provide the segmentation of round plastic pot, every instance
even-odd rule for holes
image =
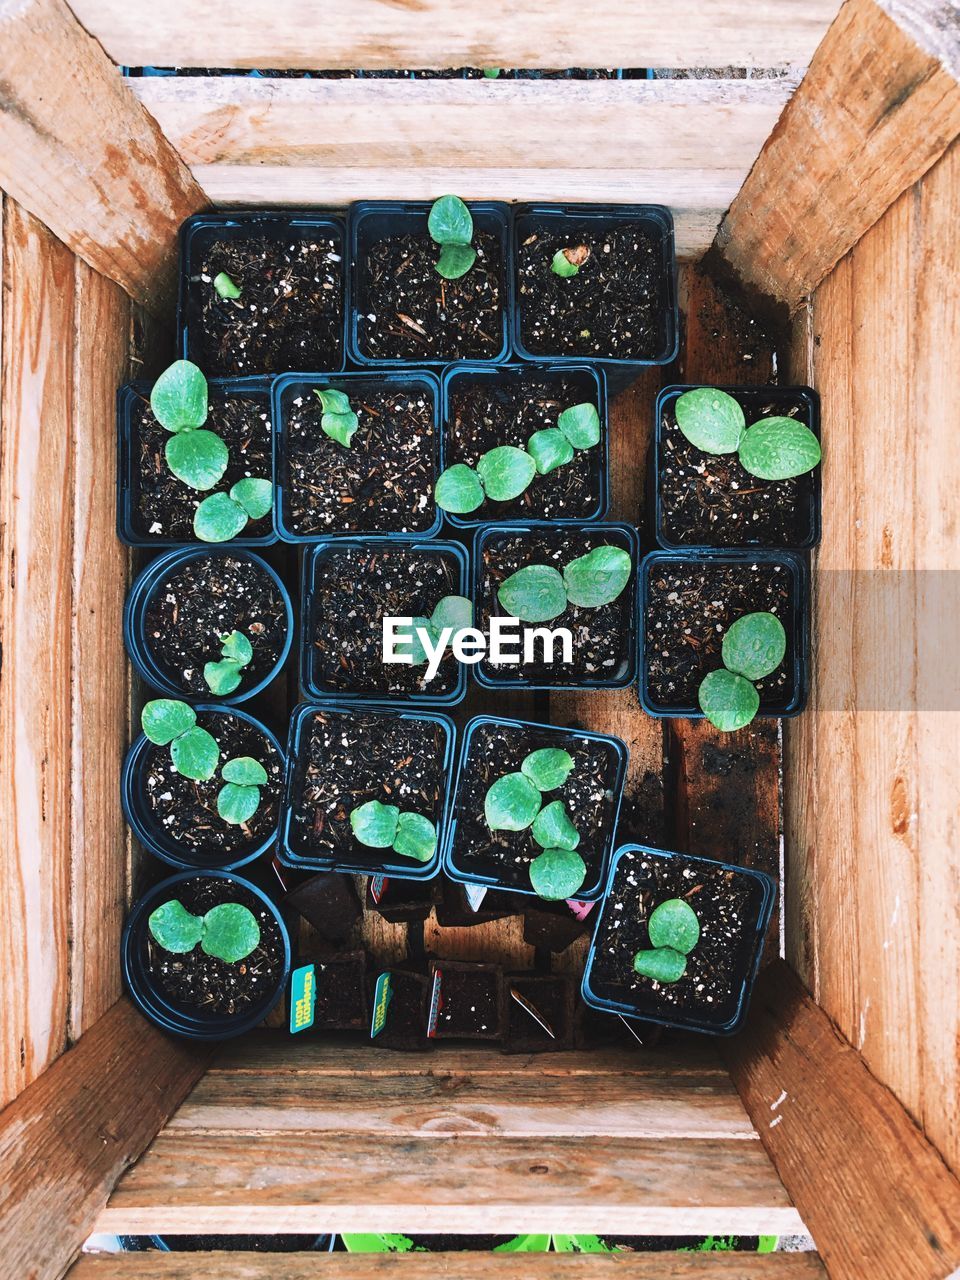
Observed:
[[[253,536],[243,534],[224,543],[205,543],[196,537],[175,539],[143,533],[136,528],[137,506],[140,493],[136,462],[138,438],[134,425],[133,410],[139,401],[148,400],[153,383],[140,380],[120,386],[117,395],[117,530],[119,539],[127,546],[150,549],[185,546],[263,547],[275,544],[279,540],[272,520],[267,523],[266,532]],[[270,406],[270,378],[244,378],[240,379],[210,379],[209,386],[211,397],[221,395],[227,398],[234,395],[260,402],[268,413]]]
[[[441,464],[440,384],[436,375],[424,370],[418,371],[385,370],[374,372],[287,374],[274,379],[271,393],[273,432],[275,491],[274,507],[276,524],[280,540],[295,544],[315,544],[321,536],[325,539],[372,536],[382,536],[401,541],[413,541],[433,538],[440,531],[443,513],[433,504],[434,520],[426,530],[413,532],[378,530],[359,531],[349,530],[325,533],[299,534],[291,526],[289,515],[288,465],[287,460],[288,439],[287,422],[292,401],[299,396],[311,396],[315,388],[331,386],[351,396],[362,396],[366,388],[416,389],[426,393],[434,407],[432,416],[434,432],[432,484],[434,488]]]
[[[334,366],[343,370],[346,360],[346,328],[350,307],[349,291],[350,281],[346,266],[346,227],[344,217],[316,210],[261,209],[252,211],[196,214],[181,224],[179,235],[179,285],[177,315],[179,349],[182,356],[202,365],[196,354],[201,350],[197,336],[200,321],[191,286],[191,278],[199,274],[200,257],[214,243],[258,237],[277,242],[305,239],[313,234],[330,235],[338,242],[342,277],[342,318],[340,359]]]
[[[217,698],[211,693],[209,699],[222,706],[233,706],[253,698],[267,687],[283,668],[290,651],[293,635],[293,610],[289,593],[276,572],[260,557],[251,553],[213,544],[209,547],[170,552],[151,561],[134,582],[125,601],[123,621],[124,644],[136,671],[154,688],[169,698],[187,699],[192,696],[178,685],[154,655],[146,629],[147,613],[163,582],[182,567],[196,560],[228,555],[250,561],[270,578],[283,599],[286,619],[286,638],[273,668],[257,683],[246,687],[243,683],[233,695]]]
[[[611,788],[614,800],[609,830],[604,834],[600,863],[596,876],[584,883],[574,896],[577,901],[596,901],[601,895],[607,882],[607,870],[613,848],[625,782],[629,752],[625,742],[614,736],[492,716],[479,716],[471,719],[463,729],[456,776],[452,792],[453,798],[443,847],[442,870],[451,880],[464,884],[477,884],[514,893],[537,897],[531,885],[516,885],[505,879],[492,859],[489,874],[479,874],[474,870],[467,872],[457,865],[456,850],[460,788],[467,775],[471,742],[477,729],[484,724],[499,725],[536,735],[538,741],[547,737],[555,738],[557,748],[572,737],[607,745],[616,758],[615,778]],[[555,798],[549,792],[546,799]]]
[[[145,798],[144,773],[148,754],[153,745],[142,732],[128,750],[121,772],[121,803],[125,817],[135,836],[148,851],[176,868],[204,873],[215,870],[230,871],[249,864],[274,847],[277,837],[276,829],[252,846],[228,855],[228,861],[217,861],[220,855],[214,854],[210,861],[198,861],[196,855],[171,839],[157,822]],[[230,715],[247,722],[264,734],[284,761],[284,749],[274,733],[253,716],[234,706],[226,706],[221,703],[191,703],[195,711]]]
[[[653,511],[654,535],[658,544],[665,549],[696,552],[754,547],[759,549],[804,551],[818,546],[821,536],[821,465],[797,479],[798,505],[803,514],[804,534],[796,543],[777,545],[744,538],[740,543],[723,545],[689,542],[679,543],[669,535],[668,512],[661,495],[661,470],[664,464],[664,415],[682,394],[701,384],[667,386],[658,394],[655,407],[653,450],[653,466],[649,468],[648,510]],[[775,414],[778,400],[785,408],[801,401],[805,407],[804,416],[797,418],[820,439],[820,407],[818,394],[809,387],[734,387],[717,388],[728,393],[740,403],[749,425],[760,419],[763,406],[773,403]]]
[[[591,355],[588,361],[628,375],[631,369],[671,363],[676,357],[679,346],[679,318],[673,217],[668,208],[658,205],[576,204],[574,203],[517,205],[513,212],[513,236],[514,270],[519,270],[519,248],[530,235],[547,230],[560,233],[565,222],[575,226],[591,226],[599,235],[620,224],[644,222],[658,239],[660,264],[658,309],[660,317],[660,334],[655,354],[645,359],[610,357]],[[523,342],[519,286],[514,275],[511,342],[516,355],[523,360],[557,363],[583,363],[587,357],[562,353],[531,352]],[[617,388],[626,383],[617,381]]]
[[[362,351],[359,318],[371,311],[362,283],[361,264],[371,245],[388,238],[408,234],[421,235],[427,233],[427,219],[433,202],[358,201],[351,205],[348,217],[348,239],[350,251],[350,307],[348,329],[348,352],[350,361],[357,366],[408,368],[440,368],[453,361],[448,357],[433,359],[406,359],[373,357]],[[477,231],[494,235],[500,239],[503,268],[501,287],[501,345],[496,354],[480,363],[499,364],[508,359],[510,352],[510,318],[513,308],[513,282],[514,276],[509,229],[510,209],[504,203],[466,201]]]
[[[654,699],[649,688],[646,646],[646,620],[649,604],[651,574],[663,563],[674,565],[713,563],[740,564],[779,564],[786,568],[790,576],[791,594],[789,617],[782,620],[787,634],[787,652],[784,660],[790,668],[792,677],[789,695],[778,699],[761,697],[758,716],[784,718],[799,715],[806,705],[809,689],[810,643],[809,606],[809,573],[805,560],[799,555],[785,551],[759,551],[653,552],[644,557],[639,567],[639,698],[644,711],[649,715],[661,718],[704,719],[698,703],[665,704]]]
[[[522,385],[526,378],[561,382],[575,380],[584,401],[591,400],[596,404],[601,422],[601,440],[591,453],[596,453],[596,470],[598,489],[598,500],[594,509],[586,515],[569,519],[571,523],[588,523],[604,519],[609,503],[608,410],[605,374],[585,361],[563,365],[525,363],[495,366],[472,362],[463,362],[448,366],[442,377],[442,408],[440,469],[445,469],[449,464],[447,441],[447,431],[451,416],[452,396],[459,384],[483,381],[489,381],[493,386]],[[462,515],[444,512],[445,519],[452,526],[463,529],[473,529],[490,522],[490,516]],[[529,517],[514,520],[498,520],[501,525],[529,523]]]
[[[295,708],[290,725],[287,749],[288,766],[281,813],[278,858],[283,865],[302,871],[331,871],[369,875],[381,874],[391,878],[421,881],[434,879],[439,872],[447,822],[449,817],[456,730],[453,720],[445,714],[419,709],[401,710],[374,703],[348,704],[331,699],[315,704],[302,704]],[[392,850],[369,849],[369,856],[347,861],[325,859],[297,846],[294,830],[294,814],[306,761],[305,754],[311,719],[316,713],[324,711],[347,715],[365,713],[393,720],[426,721],[439,726],[443,736],[443,756],[442,767],[445,781],[441,817],[437,824],[437,850],[429,862],[418,864],[411,859],[397,860]]]
[[[442,540],[413,542],[393,536],[369,537],[361,536],[321,538],[303,554],[300,643],[300,681],[305,695],[314,701],[333,700],[339,702],[361,701],[369,705],[453,706],[462,701],[466,694],[467,684],[466,666],[460,664],[455,688],[448,693],[435,695],[424,693],[408,696],[380,694],[363,691],[351,691],[323,686],[315,672],[312,638],[315,628],[315,583],[318,566],[327,555],[351,546],[367,550],[399,546],[413,553],[453,557],[459,568],[458,595],[469,596],[469,560],[466,550],[458,543]]]
[[[757,870],[630,843],[618,849],[611,864],[604,892],[604,902],[595,929],[582,980],[581,994],[585,1003],[595,1009],[665,1026],[717,1035],[729,1035],[737,1031],[746,1015],[753,986],[762,956],[764,939],[776,898],[776,883],[768,874]],[[599,996],[593,986],[596,955],[608,916],[615,908],[609,898],[614,886],[622,858],[627,854],[639,853],[652,859],[678,860],[685,865],[702,866],[714,872],[720,869],[755,885],[754,899],[756,907],[753,919],[744,921],[743,932],[738,944],[736,986],[739,990],[734,1014],[725,1020],[718,1016],[711,1017],[705,1006],[689,1015],[669,1018],[652,1015],[641,1002],[616,1001]]]
[[[263,891],[249,881],[222,871],[194,870],[178,873],[158,884],[136,902],[127,918],[121,941],[121,962],[124,979],[134,1002],[149,1020],[164,1030],[196,1041],[219,1041],[241,1035],[259,1025],[282,997],[291,968],[291,945],[288,930],[279,909]],[[262,902],[275,920],[281,932],[284,951],[284,964],[272,988],[254,1007],[237,1019],[226,1016],[205,1019],[197,1012],[170,1001],[152,982],[144,958],[144,941],[150,914],[159,905],[173,896],[181,883],[195,878],[199,874],[207,878],[220,879],[240,887]]]
[[[640,562],[638,534],[634,526],[617,522],[599,522],[586,524],[576,521],[552,521],[529,521],[522,524],[487,524],[477,529],[474,541],[472,589],[475,619],[480,618],[481,584],[484,550],[491,538],[497,535],[570,528],[580,532],[608,536],[610,541],[628,551],[635,566],[631,579],[624,591],[628,598],[625,614],[627,633],[624,658],[619,670],[608,678],[582,679],[576,683],[556,683],[523,679],[505,679],[493,677],[484,671],[482,661],[472,666],[475,681],[484,688],[501,690],[512,689],[544,690],[601,689],[615,689],[627,687],[637,678],[637,641],[635,605]],[[552,622],[522,625],[554,627],[555,618]]]

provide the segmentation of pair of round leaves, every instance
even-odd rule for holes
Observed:
[[[640,951],[634,956],[634,968],[637,973],[663,983],[673,983],[682,978],[686,970],[686,957],[698,943],[700,936],[699,920],[693,908],[683,899],[669,899],[658,905],[651,914],[648,923],[648,933],[651,949]]]
[[[600,440],[600,420],[596,405],[587,402],[566,408],[559,416],[556,428],[545,428],[531,434],[525,449],[510,445],[498,446],[486,452],[478,461],[475,469],[464,463],[456,463],[442,472],[436,484],[435,499],[440,508],[453,514],[468,514],[478,509],[486,499],[503,502],[513,500],[525,491],[536,474],[546,474],[571,461],[575,451],[594,447]]]
[[[213,543],[228,541],[241,533],[249,521],[263,518],[271,511],[273,503],[273,486],[271,480],[245,477],[236,482],[228,493],[219,492],[208,497],[200,503],[194,517],[194,531],[200,540]]]
[[[474,229],[472,215],[464,202],[456,195],[445,195],[433,203],[428,218],[428,228],[431,238],[441,246],[441,253],[435,268],[442,277],[453,280],[461,277],[471,269],[476,259],[476,253],[471,244]]]
[[[457,595],[442,597],[430,618],[423,616],[414,616],[409,627],[397,625],[396,638],[405,640],[412,656],[412,666],[428,663],[429,657],[419,633],[421,629],[427,632],[435,644],[439,644],[443,630],[451,627],[455,636],[462,630],[473,627],[473,605],[469,598]]]
[[[427,817],[411,812],[401,812],[397,806],[384,804],[375,799],[361,805],[350,813],[351,828],[357,840],[369,848],[391,848],[400,855],[425,864],[434,856],[437,845],[436,828]]]
[[[698,692],[699,705],[707,719],[722,732],[730,732],[743,728],[751,722],[759,710],[760,696],[752,682],[771,674],[783,661],[786,651],[786,635],[784,627],[776,616],[768,612],[756,612],[742,617],[733,623],[724,636],[721,650],[724,667],[708,673],[701,682]]]
[[[204,666],[203,677],[213,696],[229,696],[241,683],[243,668],[249,665],[253,657],[253,648],[248,638],[241,632],[236,630],[222,637],[222,659],[215,662],[207,662]]]
[[[813,469],[821,460],[821,448],[816,436],[808,427],[791,417],[771,416],[747,427],[742,407],[734,397],[716,388],[702,387],[683,393],[676,401],[675,414],[678,427],[691,444],[709,454],[720,455],[736,452],[744,469],[759,479],[777,481],[801,475]]]
[[[220,773],[226,785],[218,792],[217,803],[218,813],[222,820],[233,825],[242,825],[252,818],[260,804],[260,788],[268,782],[268,775],[262,764],[251,757],[237,757],[225,763]]]
[[[332,388],[314,389],[315,396],[320,400],[323,411],[321,419],[321,430],[344,447],[349,448],[359,424],[358,416],[352,408],[347,394]]]
[[[628,552],[605,544],[570,562],[561,573],[550,565],[527,565],[508,577],[500,586],[497,594],[500,605],[509,615],[531,623],[545,622],[557,617],[570,605],[585,608],[596,608],[610,603],[620,595],[630,578],[632,562]]]
[[[155,941],[165,950],[174,954],[187,954],[199,943],[204,952],[227,963],[237,963],[251,954],[260,943],[260,930],[256,917],[247,907],[238,903],[222,903],[212,908],[201,917],[190,913],[178,899],[172,899],[155,909],[148,918],[148,928]]]
[[[229,451],[221,437],[202,427],[208,416],[208,387],[206,378],[198,366],[187,360],[177,360],[161,374],[152,387],[150,399],[151,408],[158,422],[172,434],[165,445],[165,457],[170,470],[187,485],[199,491],[210,490],[222,478],[229,461]]]
[[[196,712],[184,701],[169,699],[157,699],[145,703],[141,717],[141,726],[147,739],[159,747],[169,745],[174,769],[183,776],[199,781],[206,781],[214,776],[219,760],[219,748],[217,742],[209,732],[198,726]]]

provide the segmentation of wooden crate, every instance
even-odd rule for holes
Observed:
[[[74,1260],[89,1231],[364,1230],[393,1230],[813,1233],[818,1256],[526,1257],[521,1274],[542,1280],[591,1275],[942,1280],[960,1267],[960,951],[957,716],[948,575],[957,569],[957,452],[947,437],[960,412],[960,40],[949,0],[705,0],[655,4],[404,4],[237,0],[228,13],[175,0],[0,0],[0,326],[0,861],[6,893],[0,931],[0,1272],[18,1277],[338,1276],[366,1280],[403,1264],[411,1278],[516,1276],[511,1259],[447,1254],[408,1259],[159,1255]],[[651,721],[632,692],[512,696],[508,709],[621,734],[632,748],[625,834],[782,873],[782,914],[745,1033],[728,1043],[676,1041],[642,1051],[527,1059],[448,1049],[424,1059],[298,1044],[270,1031],[217,1055],[163,1037],[121,995],[118,932],[144,870],[120,817],[116,781],[136,698],[121,645],[120,610],[132,563],[114,536],[114,388],[170,357],[176,226],[210,204],[340,203],[375,196],[423,198],[450,189],[467,196],[664,201],[674,210],[682,259],[683,346],[676,367],[645,374],[612,404],[613,516],[639,519],[654,393],[665,381],[810,382],[824,399],[824,540],[816,559],[813,707],[784,730],[769,721],[722,740],[704,723]],[[613,65],[725,69],[713,75],[609,82],[309,80],[188,77],[123,80],[118,64],[284,68]],[[423,941],[439,954],[533,961],[514,920],[458,931],[429,920]],[[387,959],[407,946],[404,929],[368,920],[367,945]]]

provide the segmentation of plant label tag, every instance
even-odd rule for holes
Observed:
[[[427,1023],[427,1038],[436,1038],[437,1028],[440,1010],[442,1006],[442,973],[438,968],[434,974]]]
[[[631,1035],[640,1045],[645,1047],[644,1042],[642,1038],[632,1024],[632,1022],[622,1014],[618,1014],[618,1016]]]
[[[375,988],[370,1035],[371,1039],[375,1038],[382,1030],[385,1025],[388,1007],[392,998],[392,975],[387,971],[379,975]]]
[[[556,1038],[555,1034],[550,1025],[538,1011],[532,1003],[515,988],[511,986],[509,994],[529,1016],[535,1020],[539,1025],[548,1035],[552,1040]]]
[[[286,870],[275,855],[272,860],[272,868],[284,892],[288,892],[290,888],[289,878]]]
[[[464,891],[470,910],[477,913],[488,891],[486,886],[475,884],[464,884]]]
[[[290,1033],[295,1034],[311,1027],[314,1023],[316,996],[315,965],[311,963],[293,970],[291,978],[290,1015]]]
[[[593,902],[586,902],[575,900],[566,900],[566,904],[576,919],[580,921],[585,920],[596,903]]]
[[[377,874],[372,877],[370,883],[370,890],[371,898],[375,905],[379,905],[388,883],[388,878],[381,874]]]

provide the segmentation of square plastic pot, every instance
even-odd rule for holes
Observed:
[[[491,1041],[501,1041],[506,1033],[507,1024],[506,993],[503,969],[498,965],[480,962],[459,962],[447,960],[435,960],[431,968],[431,978],[435,978],[438,970],[441,974],[441,994],[435,1039],[461,1039]],[[492,1024],[483,1024],[480,1020],[483,1015],[480,1011],[472,1021],[467,1016],[465,1027],[459,1024],[453,1029],[444,1026],[443,1010],[456,1000],[458,1010],[462,1002],[480,997],[470,995],[470,991],[485,992],[492,996],[494,1010]],[[467,1015],[476,1011],[470,1007],[462,1011]]]
[[[646,624],[649,601],[651,574],[662,564],[689,565],[693,567],[702,564],[774,564],[783,566],[790,576],[791,598],[788,618],[782,619],[787,635],[787,649],[784,661],[791,673],[789,695],[782,698],[761,697],[758,715],[781,718],[796,716],[805,708],[809,689],[810,641],[809,606],[809,574],[806,562],[802,557],[788,551],[673,552],[659,551],[648,554],[641,562],[639,573],[639,645],[640,653],[639,676],[639,698],[644,711],[651,716],[662,718],[703,719],[703,713],[697,703],[665,704],[654,699],[649,688],[647,657]],[[722,666],[718,655],[717,666]]]
[[[412,708],[408,710],[376,704],[347,704],[330,700],[319,704],[301,704],[295,709],[291,720],[288,743],[288,763],[280,823],[279,861],[285,866],[299,870],[334,871],[368,875],[380,874],[393,878],[416,881],[430,880],[438,875],[449,807],[456,731],[453,721],[445,714]],[[303,847],[297,838],[294,816],[303,780],[311,721],[318,712],[348,716],[369,714],[385,721],[398,719],[414,723],[425,722],[438,727],[441,732],[443,790],[439,811],[430,816],[437,830],[437,850],[426,864],[403,858],[388,849],[368,849],[355,841],[356,857],[343,860],[319,856],[313,851]]]
[[[574,1048],[575,1016],[575,992],[572,978],[559,974],[540,974],[529,972],[517,972],[506,976],[507,1004],[507,1032],[500,1050],[506,1054],[557,1052]],[[511,996],[512,987],[531,1004],[550,1026],[553,1033],[552,1038],[523,1007]]]
[[[735,550],[742,547],[766,550],[808,550],[818,545],[821,535],[821,465],[796,479],[798,506],[804,528],[803,536],[789,543],[775,544],[746,537],[731,543],[679,542],[669,532],[669,514],[661,492],[661,472],[665,462],[665,438],[664,417],[682,394],[701,384],[667,386],[658,394],[655,407],[653,447],[653,466],[649,468],[648,509],[653,512],[654,536],[663,549],[688,551]],[[797,418],[820,439],[820,406],[818,394],[809,387],[748,386],[742,387],[726,386],[719,389],[733,396],[743,408],[748,427],[766,415],[763,407],[773,405],[773,414],[777,413],[777,401],[785,408],[799,402],[804,405],[804,414]],[[711,455],[702,454],[708,461]]]
[[[606,538],[611,543],[630,553],[635,569],[623,593],[626,634],[620,663],[611,676],[571,680],[566,683],[544,679],[512,678],[489,674],[485,669],[485,658],[471,667],[475,681],[486,689],[568,690],[573,689],[615,689],[627,687],[635,680],[637,668],[637,638],[635,603],[637,596],[640,558],[638,534],[635,527],[624,523],[612,522],[585,523],[573,521],[529,521],[522,524],[487,524],[477,529],[474,540],[472,597],[474,605],[475,625],[480,626],[484,554],[492,539],[501,535],[570,530],[580,534]],[[558,624],[556,619],[549,622],[525,625],[553,628]]]
[[[453,394],[464,384],[482,381],[494,388],[513,387],[521,392],[525,379],[565,382],[574,381],[582,398],[571,403],[595,402],[600,419],[601,435],[599,444],[587,452],[595,458],[595,471],[598,499],[592,510],[582,516],[566,517],[570,522],[587,523],[603,519],[609,506],[609,420],[605,376],[603,371],[585,362],[572,362],[562,365],[525,363],[495,366],[470,361],[448,366],[442,377],[442,410],[440,432],[441,447],[440,464],[441,471],[452,463],[448,441],[448,425],[451,419]],[[456,528],[471,529],[490,523],[492,516],[500,525],[529,523],[529,516],[509,519],[497,516],[497,508],[505,504],[493,503],[486,515],[481,512],[462,515],[444,512],[445,521]],[[532,483],[531,495],[535,507],[537,478]]]
[[[433,501],[432,493],[442,464],[440,418],[441,390],[437,376],[427,371],[384,370],[378,371],[331,374],[288,374],[277,377],[272,384],[271,399],[274,431],[275,520],[280,539],[295,544],[315,544],[319,538],[342,538],[369,535],[386,537],[399,541],[412,541],[434,538],[440,530],[443,514]],[[366,388],[391,387],[397,390],[416,389],[428,397],[433,406],[432,419],[433,426],[431,500],[432,519],[423,530],[404,532],[377,529],[298,533],[292,526],[287,455],[289,447],[288,416],[293,400],[301,396],[310,396],[316,388],[329,386],[352,397],[363,395]]]
[[[334,699],[341,702],[359,701],[366,704],[432,706],[452,706],[462,701],[466,694],[467,676],[465,665],[459,664],[455,686],[447,693],[431,694],[427,692],[407,696],[325,686],[316,672],[312,640],[315,629],[316,592],[315,585],[318,567],[326,557],[352,546],[368,551],[379,546],[408,551],[413,554],[446,557],[456,562],[459,575],[458,591],[451,593],[469,596],[469,559],[466,551],[459,543],[438,540],[413,542],[385,537],[352,536],[320,539],[304,555],[302,567],[301,623],[300,634],[300,680],[305,696],[315,701]],[[378,645],[382,641],[379,636],[374,639]]]
[[[574,363],[586,360],[626,374],[629,370],[647,366],[669,364],[675,359],[679,346],[679,318],[673,218],[668,208],[658,205],[633,205],[561,203],[538,203],[515,206],[513,213],[514,300],[511,337],[513,351],[523,360],[557,363]],[[646,358],[633,358],[531,351],[523,340],[522,306],[519,285],[519,248],[530,235],[546,231],[562,237],[567,227],[573,232],[579,227],[586,226],[600,235],[619,224],[643,222],[657,239],[659,252],[658,311],[660,319],[658,340],[655,352]]]
[[[524,868],[513,880],[495,858],[479,868],[474,859],[468,868],[457,856],[457,825],[463,819],[461,790],[471,767],[471,751],[478,728],[487,725],[498,726],[530,741],[529,751],[549,746],[563,749],[573,738],[599,744],[609,751],[611,765],[607,777],[613,799],[608,829],[598,835],[597,857],[591,859],[594,868],[575,895],[577,901],[596,901],[603,892],[614,841],[625,782],[629,752],[622,740],[614,736],[490,716],[478,716],[470,720],[462,731],[461,744],[443,851],[443,871],[450,879],[461,884],[477,884],[538,899]],[[544,793],[545,805],[561,797],[558,790]],[[505,765],[504,773],[511,771]]]
[[[345,367],[347,350],[346,331],[350,307],[350,279],[346,264],[347,233],[344,217],[316,210],[274,209],[198,214],[187,219],[181,226],[179,234],[179,286],[177,316],[179,349],[182,356],[203,367],[202,348],[199,337],[200,318],[191,286],[191,277],[198,274],[201,255],[214,243],[260,237],[277,242],[307,238],[317,233],[333,237],[338,243],[341,260],[342,318],[338,358],[325,363],[332,369],[341,370]],[[245,376],[276,374],[289,371],[282,369],[258,369]]]
[[[618,849],[610,869],[600,916],[586,963],[582,984],[582,999],[593,1008],[607,1013],[642,1019],[663,1026],[719,1035],[733,1034],[743,1022],[762,955],[764,939],[776,898],[776,885],[773,879],[761,871],[707,859],[631,844]],[[661,1007],[654,995],[631,994],[624,989],[604,992],[604,985],[596,973],[598,947],[603,946],[607,927],[612,918],[622,919],[611,896],[623,878],[638,874],[645,877],[652,890],[656,892],[658,867],[662,875],[669,864],[713,874],[723,872],[735,877],[749,894],[741,932],[735,940],[736,953],[732,963],[731,997],[726,1003],[711,1009],[705,1004],[688,1012],[677,1008],[668,1015],[657,1011]],[[660,901],[677,894],[664,887]]]
[[[181,539],[150,535],[137,527],[140,487],[136,458],[137,433],[134,422],[133,411],[138,402],[149,399],[152,383],[143,379],[120,386],[117,395],[117,530],[119,540],[128,546],[151,549],[189,546],[256,547],[274,545],[278,540],[273,519],[248,523],[248,529],[256,523],[265,531],[254,535],[243,532],[240,536],[222,543],[204,543],[194,535]],[[270,380],[265,378],[211,379],[209,385],[211,400],[219,395],[228,398],[234,396],[256,402],[269,414],[270,410]],[[201,494],[183,484],[184,501],[199,500],[218,491],[228,491],[229,485],[221,484]]]
[[[366,353],[363,348],[360,318],[370,313],[370,305],[363,279],[363,260],[371,245],[387,238],[409,234],[427,234],[427,219],[433,202],[361,201],[350,206],[348,218],[348,236],[350,256],[350,308],[348,330],[348,350],[350,362],[361,367],[402,368],[440,368],[457,360],[446,354],[435,359],[379,358]],[[510,357],[510,317],[513,305],[513,268],[509,230],[510,212],[506,204],[488,201],[466,201],[477,231],[494,235],[500,240],[502,257],[500,346],[495,354],[480,363],[501,364]]]

